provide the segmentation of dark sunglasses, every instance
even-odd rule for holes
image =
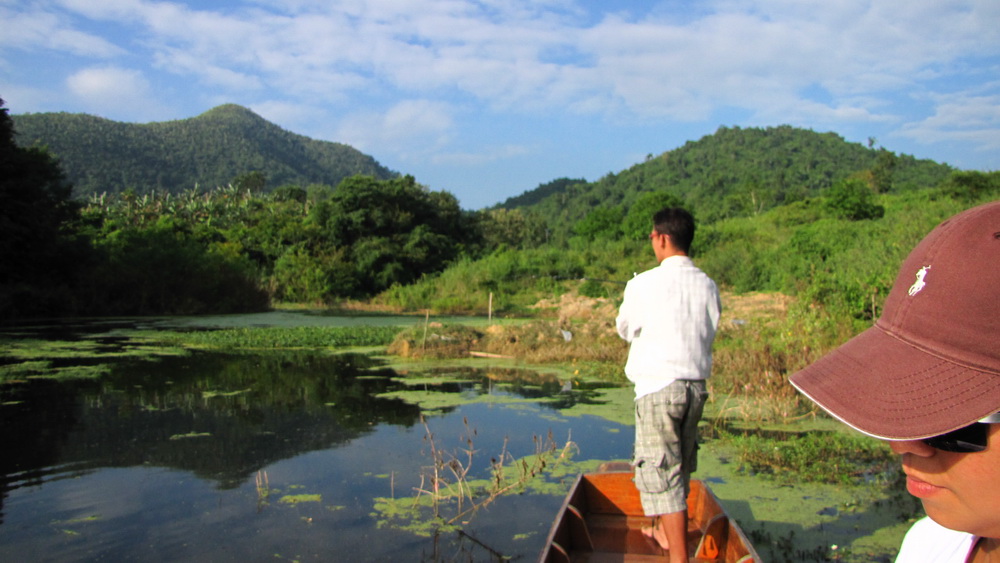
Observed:
[[[970,425],[941,435],[924,439],[922,442],[936,449],[949,452],[962,453],[983,452],[987,448],[989,430],[988,425],[992,423],[1000,423],[1000,413],[996,413]]]

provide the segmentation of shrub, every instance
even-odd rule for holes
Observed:
[[[886,209],[874,202],[876,195],[868,185],[861,179],[853,178],[837,182],[828,190],[827,199],[827,206],[836,216],[854,221],[883,218]]]

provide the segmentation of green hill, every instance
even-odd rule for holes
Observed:
[[[386,180],[399,175],[349,145],[315,140],[289,132],[267,121],[244,107],[228,103],[191,119],[144,124],[123,123],[84,114],[58,113],[25,114],[13,116],[18,144],[23,147],[45,146],[58,158],[77,196],[104,192],[117,193],[130,188],[141,194],[156,191],[181,192],[195,187],[208,188],[226,185],[239,175],[260,171],[266,178],[268,186],[323,184],[335,186],[344,178],[360,173]]]
[[[555,232],[565,233],[594,209],[620,207],[626,212],[644,193],[665,192],[677,197],[703,221],[758,214],[768,209],[819,195],[838,181],[853,177],[861,178],[879,193],[902,193],[938,186],[953,170],[950,166],[848,142],[836,133],[818,133],[785,125],[765,128],[721,127],[713,134],[646,160],[618,173],[612,173],[594,182],[557,180],[505,201],[500,207],[509,209],[524,208],[538,213]]]

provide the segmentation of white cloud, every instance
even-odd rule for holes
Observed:
[[[582,6],[565,0],[529,3],[500,0],[477,2],[466,0],[295,2],[260,2],[223,11],[201,10],[177,3],[151,0],[61,0],[62,5],[78,16],[139,27],[143,41],[157,62],[172,73],[197,76],[205,85],[240,90],[266,88],[311,96],[365,91],[468,94],[496,108],[545,108],[573,106],[581,111],[628,112],[638,117],[703,118],[718,104],[744,107],[756,112],[792,107],[808,84],[820,84],[835,97],[860,95],[909,85],[923,73],[936,73],[958,57],[977,54],[997,56],[1000,37],[995,1],[980,0],[961,7],[932,0],[912,0],[902,9],[892,1],[873,4],[865,0],[826,2],[723,0],[705,3],[696,14],[670,14],[681,9],[668,2],[642,19],[610,13],[594,24],[582,24]],[[81,49],[113,51],[113,45],[91,36],[91,46],[81,37],[63,40]],[[558,65],[547,59],[550,53],[563,53]]]
[[[171,48],[165,48],[155,54],[153,59],[157,67],[176,74],[192,74],[200,77],[204,84],[213,87],[221,87],[231,91],[251,91],[260,89],[263,85],[259,77],[255,75],[214,64],[192,52]]]
[[[117,119],[147,119],[162,112],[153,94],[153,90],[148,80],[139,71],[111,66],[85,68],[67,78],[66,84],[70,92],[84,105],[100,115]]]
[[[452,109],[447,104],[428,100],[404,100],[382,113],[373,113],[369,112],[357,113],[343,120],[337,132],[337,139],[367,152],[394,152],[404,159],[426,158],[448,143],[455,127],[452,115]]]
[[[964,92],[946,96],[937,96],[934,115],[907,125],[900,130],[899,136],[912,139],[924,145],[954,142],[969,143],[977,147],[977,151],[1000,151],[1000,94],[984,95]]]
[[[137,94],[119,94],[141,100],[150,88],[143,77],[123,70],[151,60],[154,69],[192,81],[188,87],[207,91],[201,97],[282,101],[288,107],[324,107],[329,114],[351,112],[339,125],[349,142],[370,148],[388,146],[413,158],[455,140],[454,107],[485,107],[496,113],[592,115],[616,124],[711,121],[725,111],[757,122],[832,127],[901,124],[915,116],[899,109],[900,96],[913,92],[927,96],[941,93],[947,82],[966,79],[964,69],[1000,58],[1000,4],[994,0],[968,0],[962,3],[921,0],[897,1],[707,0],[694,7],[683,1],[605,3],[594,0],[406,0],[254,0],[211,9],[188,3],[152,0],[50,0],[62,10],[0,8],[5,21],[22,22],[0,36],[0,47],[55,49],[109,59],[121,82]],[[917,137],[956,113],[943,103],[935,115],[907,127],[907,135]],[[71,78],[76,95],[100,99],[111,92],[93,96],[94,68]],[[981,139],[983,128],[963,121],[962,131]],[[128,30],[130,44],[114,44],[122,30]],[[94,35],[99,23],[114,31]],[[976,103],[971,96],[954,103]]]
[[[15,48],[25,50],[47,49],[76,55],[100,58],[108,58],[125,53],[121,48],[99,36],[73,29],[69,23],[55,14],[34,10],[19,12],[0,6],[0,19],[3,23],[3,33],[0,33],[0,48]]]
[[[96,2],[89,0],[56,0],[56,3],[71,11],[92,19],[103,20],[125,20],[135,18],[141,13],[144,4],[143,0],[103,0]]]

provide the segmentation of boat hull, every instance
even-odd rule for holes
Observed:
[[[638,491],[634,485],[632,471],[610,471],[580,475],[567,496],[553,525],[539,561],[545,563],[624,561],[661,561],[667,553],[642,533],[641,528],[650,525],[650,518],[644,515]],[[693,562],[714,562],[741,563],[760,562],[759,557],[737,523],[730,518],[709,487],[699,480],[692,480],[690,493],[687,500],[688,516],[688,551]]]

